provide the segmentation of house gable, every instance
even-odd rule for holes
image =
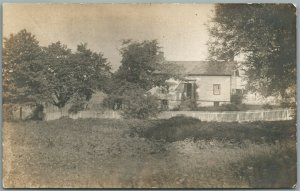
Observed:
[[[220,103],[230,103],[231,95],[234,91],[233,90],[239,89],[240,83],[238,83],[240,78],[237,74],[237,62],[229,62],[219,61],[215,62],[207,61],[167,61],[166,64],[173,64],[183,68],[182,73],[184,77],[180,80],[173,80],[173,83],[169,84],[168,93],[164,94],[158,88],[152,93],[157,94],[162,103],[168,103],[171,109],[188,99],[196,101],[197,105],[200,106],[218,105]]]
[[[189,76],[188,79],[190,80],[194,80],[195,88],[195,94],[196,92],[195,100],[198,102],[230,102],[231,88],[231,76],[229,75],[221,75],[217,76],[207,75],[201,75],[199,76]],[[216,89],[218,86],[218,90]]]

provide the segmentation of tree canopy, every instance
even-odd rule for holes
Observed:
[[[15,102],[30,101],[35,99],[35,95],[32,95],[30,87],[35,85],[32,79],[38,74],[39,66],[37,66],[41,58],[42,49],[39,45],[39,43],[35,36],[28,32],[25,29],[16,34],[11,34],[9,38],[4,38],[3,59],[3,95],[4,101]]]
[[[259,91],[263,96],[280,95],[282,98],[295,97],[296,85],[296,8],[291,4],[219,4],[215,6],[215,14],[209,27],[209,31],[211,36],[209,43],[210,60],[217,60],[219,59],[229,61],[241,53],[245,55],[245,61],[243,64],[248,81],[247,88],[251,91]]]
[[[165,85],[167,79],[180,76],[178,68],[173,65],[169,65],[165,63],[165,59],[163,53],[156,40],[139,42],[131,40],[124,40],[119,51],[122,57],[121,65],[117,71],[113,75],[111,80],[107,86],[106,92],[110,95],[105,101],[106,106],[116,109],[123,109],[123,113],[125,117],[144,118],[154,116],[159,111],[158,104],[158,100],[147,92],[155,86],[161,86]]]
[[[146,41],[138,42],[131,40],[124,40],[121,47],[119,51],[122,57],[121,65],[115,75],[115,78],[125,80],[130,83],[132,83],[141,88],[147,91],[155,86],[159,86],[165,83],[165,80],[173,76],[178,76],[179,72],[176,67],[166,64],[163,52],[162,53],[161,48],[158,44],[157,40]]]
[[[109,64],[102,54],[94,52],[87,48],[86,44],[79,44],[76,52],[72,53],[72,51],[60,42],[53,43],[46,47],[41,47],[35,37],[24,29],[15,35],[11,35],[10,38],[4,38],[4,94],[7,102],[18,102],[20,103],[30,101],[38,103],[45,102],[50,103],[60,108],[64,107],[70,100],[89,100],[95,90],[102,89],[106,79],[110,77],[110,68]]]

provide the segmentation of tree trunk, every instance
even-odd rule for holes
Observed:
[[[61,107],[59,107],[60,113],[61,113],[61,117],[63,117],[63,112]]]

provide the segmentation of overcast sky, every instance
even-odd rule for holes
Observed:
[[[24,28],[35,35],[42,46],[50,45],[50,43],[60,41],[65,44],[74,51],[79,43],[88,43],[88,48],[98,52],[102,52],[111,64],[114,70],[118,68],[121,58],[117,49],[121,46],[121,39],[148,40],[157,39],[165,54],[166,60],[175,60],[179,61],[186,60],[203,60],[207,58],[207,47],[208,33],[205,25],[208,21],[209,17],[213,16],[213,5],[203,4],[157,4],[131,5],[127,4],[119,5],[108,4],[104,5],[91,4],[87,5],[65,4],[56,5],[46,4],[5,4],[3,7],[3,34],[5,38],[11,33],[16,33]]]

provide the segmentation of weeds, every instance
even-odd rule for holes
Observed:
[[[192,138],[198,140],[210,140],[215,139],[219,141],[228,141],[232,143],[236,143],[243,144],[243,142],[248,141],[259,144],[264,143],[274,143],[278,141],[286,139],[291,138],[296,134],[296,129],[295,125],[293,121],[265,122],[249,122],[245,123],[231,122],[224,123],[218,122],[202,122],[198,119],[185,117],[173,117],[173,118],[156,121],[156,123],[151,126],[135,128],[136,129],[132,129],[141,136],[147,138],[159,140],[163,139],[169,142],[179,141],[183,140],[187,138]]]
[[[4,123],[4,142],[6,146],[4,152],[4,168],[5,184],[17,187],[73,187],[150,188],[154,187],[165,188],[273,188],[292,187],[295,183],[296,173],[295,124],[291,122],[277,122],[231,123],[202,122],[194,118],[177,117],[167,120],[122,120],[100,119],[82,119],[74,120],[66,118],[49,122],[36,122]]]

